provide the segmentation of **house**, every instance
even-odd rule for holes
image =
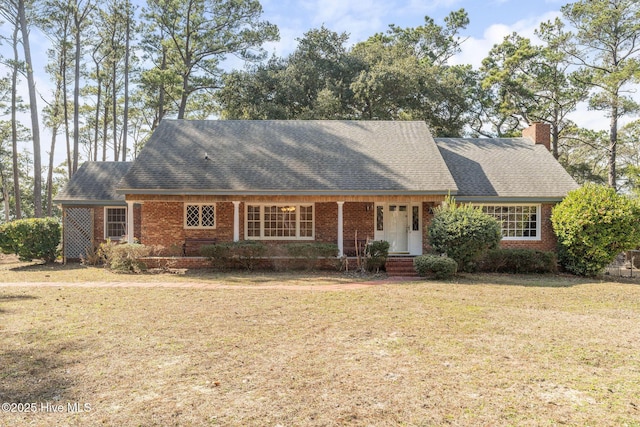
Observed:
[[[427,248],[426,230],[434,209],[450,194],[459,202],[472,202],[500,220],[503,228],[503,246],[555,250],[556,241],[550,223],[551,207],[578,186],[549,152],[549,125],[535,124],[524,131],[522,138],[495,139],[433,138],[424,122],[406,121],[205,121],[163,120],[133,163],[85,163],[57,198],[64,211],[64,252],[66,258],[78,258],[84,249],[108,238],[138,239],[144,244],[180,248],[189,240],[206,238],[221,241],[259,240],[273,244],[296,241],[337,243],[341,254],[350,255],[357,243],[365,239],[388,240],[392,254],[419,255]]]

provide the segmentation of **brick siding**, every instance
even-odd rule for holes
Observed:
[[[500,243],[502,248],[517,248],[532,249],[544,251],[557,251],[557,239],[553,230],[551,219],[551,214],[554,205],[550,204],[541,204],[541,240],[504,240]]]
[[[184,229],[184,201],[146,201],[141,205],[134,205],[135,237],[139,238],[141,243],[148,245],[156,245],[167,248],[167,253],[181,247],[187,238],[216,238],[221,242],[233,240],[233,217],[234,207],[232,201],[221,201],[213,202],[216,206],[216,229]],[[346,201],[343,208],[344,226],[344,248],[353,246],[356,235],[361,240],[374,238],[375,216],[374,202]],[[337,243],[337,218],[338,206],[335,201],[315,203],[315,242]],[[505,248],[527,248],[548,251],[556,250],[556,238],[553,232],[550,219],[553,204],[543,204],[541,208],[541,241],[502,241],[501,246]],[[440,203],[430,201],[422,203],[423,241],[423,252],[429,251],[427,228],[433,216],[431,209]],[[104,241],[104,207],[94,207],[94,235],[97,243]],[[244,239],[244,201],[239,206],[240,216],[240,240]],[[267,244],[280,244],[292,241],[266,241]],[[206,203],[206,200],[200,200],[196,203]]]

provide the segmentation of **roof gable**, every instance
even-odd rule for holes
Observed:
[[[249,194],[397,194],[407,193],[426,194],[456,192],[456,184],[424,122],[354,121],[216,121],[163,120],[143,149],[130,170],[118,185],[120,193]]]
[[[561,199],[570,191],[579,186],[545,147],[526,138],[437,138],[435,141],[453,176],[459,191],[456,198],[499,198]]]
[[[122,204],[125,200],[124,195],[116,193],[117,183],[126,173],[132,165],[132,162],[85,162],[71,178],[65,187],[56,197],[56,203],[67,204]]]

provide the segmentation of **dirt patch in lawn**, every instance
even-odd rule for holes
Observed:
[[[640,389],[640,287],[635,284],[571,282],[566,286],[533,285],[514,275],[504,283],[492,283],[489,277],[446,283],[431,282],[377,286],[348,292],[329,292],[246,289],[47,287],[0,287],[0,401],[14,404],[16,411],[0,414],[0,425],[143,425],[148,426],[221,425],[230,426],[358,425],[639,425]],[[35,404],[36,411],[18,412],[17,404]]]

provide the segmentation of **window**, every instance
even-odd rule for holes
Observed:
[[[412,231],[419,231],[420,229],[420,222],[419,207],[417,206],[412,206]]]
[[[482,211],[497,219],[501,226],[503,239],[508,240],[540,240],[540,236],[539,205],[483,205]]]
[[[376,230],[379,231],[384,231],[384,206],[376,206]]]
[[[215,228],[216,225],[215,220],[215,205],[205,204],[185,204],[185,228]]]
[[[125,236],[127,231],[126,218],[127,220],[127,209],[123,207],[111,208],[107,207],[105,210],[105,222],[104,237],[106,238],[118,240]]]
[[[295,239],[310,240],[314,239],[314,205],[306,205],[277,204],[261,205],[253,205],[247,204],[246,209],[246,224],[245,222],[246,235],[248,239],[295,240]]]

